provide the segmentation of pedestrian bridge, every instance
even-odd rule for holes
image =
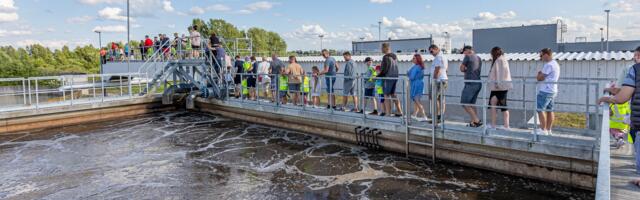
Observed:
[[[448,91],[446,97],[447,113],[442,113],[443,122],[436,125],[411,119],[408,114],[398,117],[368,115],[367,111],[372,111],[371,98],[365,98],[361,89],[357,94],[360,98],[359,107],[365,109],[364,113],[347,112],[324,108],[329,104],[326,97],[333,94],[323,93],[320,107],[298,106],[289,101],[285,104],[271,100],[272,92],[265,93],[264,88],[255,87],[256,99],[248,98],[243,94],[238,98],[233,97],[235,86],[226,84],[218,73],[204,59],[178,63],[164,62],[156,65],[150,62],[143,63],[138,73],[37,77],[0,80],[5,89],[0,95],[0,137],[14,139],[14,133],[35,129],[42,129],[118,118],[146,113],[187,108],[195,112],[212,113],[249,122],[305,132],[356,144],[373,149],[381,149],[435,162],[446,161],[508,174],[562,184],[585,189],[595,190],[598,199],[608,199],[612,197],[634,197],[633,189],[620,189],[625,175],[617,170],[620,159],[610,157],[608,126],[608,106],[594,104],[605,82],[591,79],[568,78],[552,84],[558,84],[562,91],[572,91],[569,98],[565,96],[557,102],[557,112],[561,114],[551,135],[538,134],[535,130],[538,123],[535,110],[536,82],[527,77],[515,78],[513,82],[515,95],[509,97],[509,106],[504,108],[511,110],[511,130],[496,130],[485,127],[466,127],[467,116],[463,113],[458,100],[460,92],[453,88]],[[411,113],[413,106],[408,99],[408,79],[402,75],[398,80],[398,96],[395,100],[400,102],[403,113]],[[477,81],[484,84],[477,105],[466,105],[476,107],[484,123],[488,123],[488,100],[487,81]],[[435,116],[434,102],[425,96],[422,102],[431,117]],[[359,89],[364,82],[363,76],[347,77],[337,75],[338,83],[345,78],[356,79]],[[449,85],[462,85],[464,81],[460,77],[452,76]],[[341,85],[336,83],[336,94],[341,94]],[[254,74],[235,74],[244,78]],[[298,105],[304,104],[302,98]]]

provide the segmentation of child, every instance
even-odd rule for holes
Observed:
[[[288,89],[288,76],[285,74],[281,74],[279,78],[279,95],[281,100],[281,104],[285,105],[287,103],[287,99],[288,93],[287,95]]]
[[[630,114],[631,112],[629,102],[622,104],[610,104],[610,129],[609,131],[611,135],[616,141],[615,146],[618,148],[622,147],[625,143],[625,139],[630,130]],[[631,139],[630,142],[631,144]]]
[[[319,75],[320,72],[318,67],[313,65],[312,70],[312,76],[310,80],[310,84],[311,88],[310,90],[313,104],[314,108],[320,108],[320,102],[321,90],[320,85],[321,87]]]
[[[383,88],[383,80],[381,79],[377,79],[375,85],[376,90],[376,94],[378,94],[380,99],[380,108],[379,110],[381,111],[379,115],[381,116],[385,116],[384,109],[385,111],[384,102],[385,102]],[[379,74],[381,71],[381,65],[377,65],[375,68],[377,73]]]
[[[364,93],[365,99],[361,100],[366,103],[364,104],[366,105],[367,98],[370,98],[373,104],[373,108],[374,108],[373,112],[367,114],[374,115],[378,115],[378,110],[377,99],[375,90],[376,86],[376,78],[378,73],[373,65],[373,63],[372,58],[369,57],[365,58],[366,69],[367,67],[366,72],[364,77],[365,81],[365,91]]]
[[[233,85],[233,77],[231,71],[232,73],[231,69],[231,66],[227,66],[227,69],[224,74],[226,84],[229,85]]]

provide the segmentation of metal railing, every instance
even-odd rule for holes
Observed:
[[[73,75],[21,78],[16,78],[0,79],[0,88],[2,88],[2,92],[0,92],[0,112],[24,110],[38,110],[43,108],[59,106],[71,106],[79,104],[100,103],[107,101],[132,99],[142,97],[138,95],[146,86],[147,77],[142,74],[93,74],[89,75]]]
[[[609,200],[611,197],[611,160],[610,143],[609,120],[609,105],[605,103],[602,107],[602,117],[601,124],[602,122],[602,127],[599,140],[599,147],[598,166],[596,188],[596,200]]]

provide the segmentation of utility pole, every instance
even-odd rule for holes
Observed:
[[[378,30],[379,34],[379,42],[381,39],[381,30],[382,22],[380,21],[378,21],[378,26],[379,32]]]
[[[607,14],[606,19],[606,27],[607,25],[606,30],[607,28],[606,33],[606,50],[608,53],[609,49],[609,22],[610,10],[606,9],[608,10],[605,10],[606,14]]]
[[[98,33],[99,37],[99,51],[102,51],[101,35],[101,31],[99,30],[97,30],[93,32]],[[100,74],[103,74],[103,64],[102,55],[100,55]]]
[[[127,55],[130,56],[131,54],[131,50],[130,35],[130,0],[127,0],[127,43],[126,45],[128,46],[127,51]],[[130,57],[128,57],[126,58],[127,62],[127,73],[129,73],[131,72],[130,67]],[[130,81],[129,79],[128,81]]]
[[[601,50],[599,51],[603,52],[604,50],[604,28],[600,27],[602,28],[599,29],[601,33]]]

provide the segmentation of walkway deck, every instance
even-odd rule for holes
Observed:
[[[633,200],[640,199],[640,188],[630,183],[634,179],[640,178],[640,175],[636,174],[635,165],[635,160],[633,154],[633,145],[626,145],[619,149],[611,148],[611,199],[620,200]]]

